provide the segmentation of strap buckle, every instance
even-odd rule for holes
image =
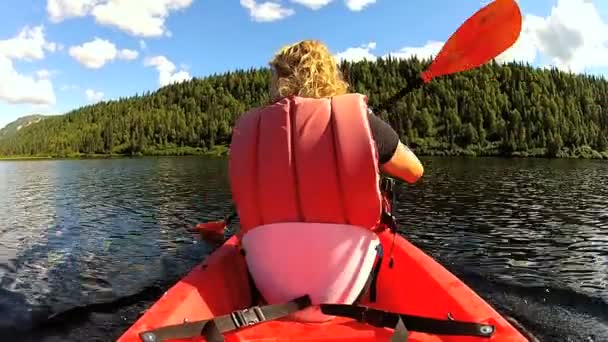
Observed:
[[[360,314],[357,320],[362,323],[366,323],[376,327],[384,327],[385,312],[377,310],[368,307],[362,306],[360,312]]]
[[[389,229],[392,233],[396,233],[398,229],[396,217],[393,214],[383,210],[381,218],[381,222],[383,222]]]
[[[381,191],[386,192],[390,194],[392,194],[395,185],[395,181],[393,178],[387,177],[383,177],[380,183],[380,185]]]
[[[233,311],[230,315],[234,324],[238,329],[245,326],[249,326],[257,324],[266,320],[266,318],[262,310],[259,306],[254,306],[254,307]]]

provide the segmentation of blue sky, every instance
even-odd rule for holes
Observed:
[[[33,113],[61,114],[75,108],[101,100],[114,99],[154,90],[169,83],[239,68],[264,66],[275,51],[285,44],[308,38],[322,39],[338,57],[353,60],[383,56],[389,53],[399,56],[408,56],[414,53],[427,56],[437,52],[443,42],[464,20],[489,1],[455,0],[118,0],[15,0],[0,2],[0,128],[21,116]],[[555,65],[565,70],[604,74],[608,69],[608,0],[519,0],[524,17],[524,30],[519,42],[503,56],[504,60],[523,60],[541,67]]]

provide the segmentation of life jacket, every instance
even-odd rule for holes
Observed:
[[[316,305],[322,303],[336,303],[351,304],[364,288],[372,270],[380,242],[374,230],[381,223],[382,197],[379,186],[378,153],[372,137],[367,117],[367,97],[359,94],[348,94],[329,98],[315,99],[295,96],[285,97],[270,105],[245,113],[238,121],[233,130],[229,164],[231,190],[240,220],[243,246],[249,271],[260,294],[268,304],[281,303],[306,294],[310,296],[313,306],[292,315],[292,319],[308,321],[324,321],[332,317],[322,314]]]

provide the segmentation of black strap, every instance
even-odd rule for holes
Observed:
[[[212,319],[185,323],[158,328],[153,330],[140,333],[140,339],[144,342],[154,342],[198,336],[203,336],[207,342],[224,342],[224,338],[222,334],[231,331],[244,327],[258,324],[267,321],[281,318],[310,306],[311,301],[308,295],[306,295],[285,303],[265,306],[260,307],[256,306],[242,310],[238,310],[226,315],[216,317]]]
[[[385,224],[390,230],[394,235],[398,231],[398,227],[396,219],[392,213],[390,213],[383,209],[382,211],[381,218],[381,223]]]
[[[371,277],[369,287],[368,286],[369,292],[369,298],[371,303],[376,302],[377,298],[377,282],[379,274],[383,259],[383,248],[380,243],[377,247],[378,258],[374,267]]]
[[[389,228],[391,232],[396,233],[398,229],[397,221],[394,215],[392,214],[393,208],[396,202],[396,195],[394,190],[395,182],[393,178],[384,177],[381,182],[380,186],[381,190],[389,201],[391,211],[388,211],[386,207],[383,206],[381,216],[381,222]]]
[[[383,248],[380,243],[376,248],[378,258],[374,267],[370,273],[363,288],[357,298],[355,299],[354,304],[360,303],[363,298],[365,294],[369,293],[370,302],[376,302],[377,296],[377,282],[379,274],[383,259]]]
[[[320,304],[321,311],[327,315],[346,317],[358,320],[360,322],[383,328],[391,328],[395,329],[392,341],[407,341],[408,330],[426,333],[445,335],[472,336],[481,337],[491,337],[495,331],[495,327],[491,325],[452,320],[444,320],[389,312],[370,308],[362,306],[343,304]]]
[[[248,267],[247,269],[247,273],[249,284],[251,300],[251,305],[254,306],[260,304],[260,302],[264,301],[264,299],[259,290],[257,286],[249,269]],[[246,252],[244,248],[241,248],[240,251],[241,254],[244,258],[246,256]]]

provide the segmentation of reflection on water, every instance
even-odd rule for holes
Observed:
[[[48,312],[60,312],[73,307],[111,300],[132,294],[149,285],[166,278],[174,278],[186,271],[208,251],[208,246],[199,243],[185,230],[188,226],[204,220],[221,216],[229,203],[224,161],[205,160],[198,158],[145,158],[136,160],[42,161],[0,163],[0,247],[0,284],[3,289],[24,297],[27,301],[19,306],[10,301],[0,302],[0,328],[31,321],[27,314],[43,308]]]
[[[403,186],[400,190],[398,213],[404,235],[463,279],[492,303],[533,327],[549,341],[608,341],[608,163],[595,161],[563,160],[534,160],[475,158],[429,158],[424,160],[428,171],[423,182],[413,186]]]
[[[0,329],[26,330],[50,314],[75,307],[127,298],[153,286],[167,287],[185,273],[209,251],[210,246],[197,242],[185,228],[202,221],[218,219],[229,210],[229,197],[226,161],[197,157],[169,157],[109,160],[0,162]],[[550,341],[608,341],[608,309],[608,163],[598,161],[468,158],[425,158],[426,174],[422,182],[413,186],[402,186],[399,197],[398,215],[404,235],[463,279],[500,310],[512,315]],[[96,312],[63,330],[35,328],[44,341],[89,338],[105,340],[117,337],[156,296],[132,298],[133,303],[108,313]]]
[[[608,301],[608,164],[594,161],[467,159],[442,160],[430,159],[427,165],[430,173],[422,184],[401,190],[399,214],[405,225],[404,233],[426,250],[447,263],[515,285],[563,288]]]

